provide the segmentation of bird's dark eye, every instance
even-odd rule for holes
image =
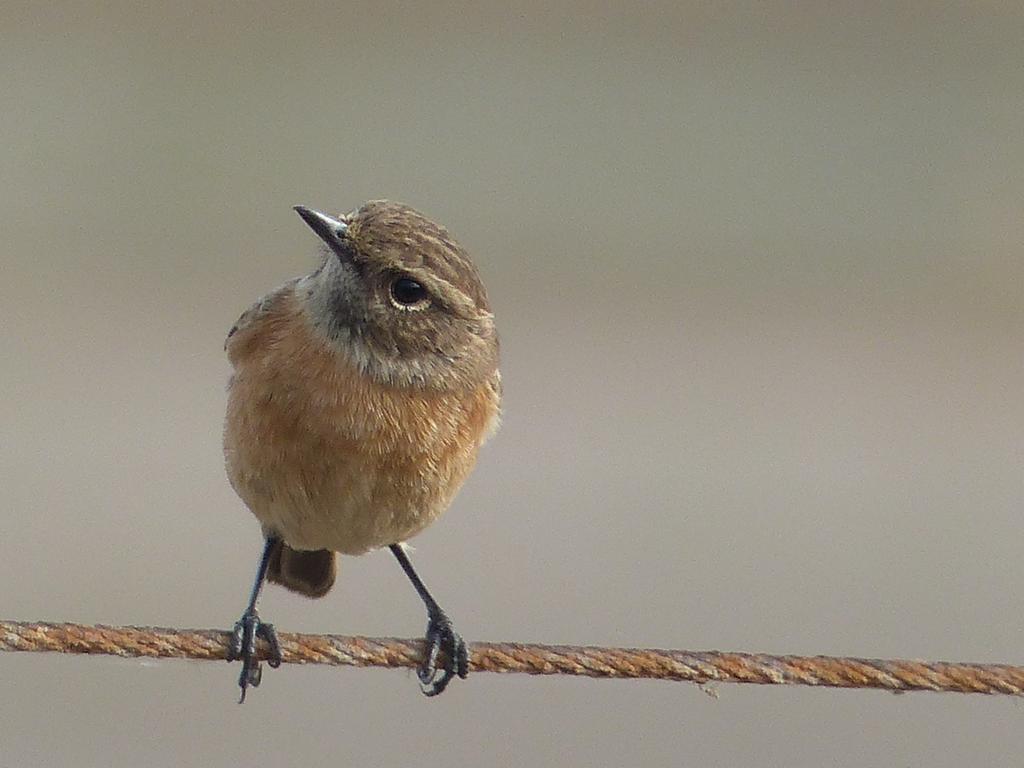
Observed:
[[[427,296],[427,292],[424,286],[414,279],[407,277],[399,277],[392,282],[391,287],[391,294],[394,300],[399,304],[407,306],[414,305],[424,300]]]

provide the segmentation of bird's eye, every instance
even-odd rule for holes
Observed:
[[[427,292],[424,286],[414,279],[407,277],[399,277],[392,282],[391,287],[391,293],[392,297],[397,304],[405,306],[411,306],[421,302],[427,297]]]

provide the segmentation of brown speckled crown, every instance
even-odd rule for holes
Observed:
[[[368,201],[346,219],[349,225],[347,236],[359,254],[369,252],[391,255],[395,269],[417,270],[425,268],[469,297],[478,309],[490,312],[490,306],[486,291],[476,267],[471,258],[445,228],[409,206],[385,200]]]
[[[381,383],[437,390],[449,388],[470,389],[493,376],[498,365],[498,339],[486,291],[473,261],[446,229],[406,205],[385,201],[372,201],[342,219],[346,225],[341,233],[319,233],[330,249],[320,269],[300,282],[299,289],[315,327],[327,336],[334,348],[351,363]],[[398,280],[412,280],[424,288],[424,301],[405,306],[393,299],[392,288]]]

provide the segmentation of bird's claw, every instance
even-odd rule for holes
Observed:
[[[227,661],[242,660],[242,667],[239,677],[239,686],[241,690],[239,703],[244,702],[248,687],[258,687],[261,681],[262,673],[261,663],[257,656],[256,642],[257,638],[263,639],[269,647],[267,662],[272,669],[278,667],[282,661],[281,647],[273,624],[262,622],[255,610],[247,610],[234,626],[226,657]]]
[[[424,660],[417,672],[422,692],[429,697],[438,695],[444,691],[455,675],[464,679],[468,674],[468,651],[465,641],[455,630],[449,618],[442,611],[430,615],[425,638],[426,652]],[[444,657],[444,664],[439,669],[438,660],[442,653]]]

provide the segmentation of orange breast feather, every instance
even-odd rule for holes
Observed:
[[[496,420],[498,409],[497,377],[468,393],[393,388],[376,382],[356,369],[341,351],[312,327],[290,283],[253,307],[231,332],[226,347],[235,371],[231,381],[224,444],[229,477],[237,492],[265,527],[297,549],[328,549],[353,554],[405,540],[426,526],[446,508],[472,468],[478,450]]]

